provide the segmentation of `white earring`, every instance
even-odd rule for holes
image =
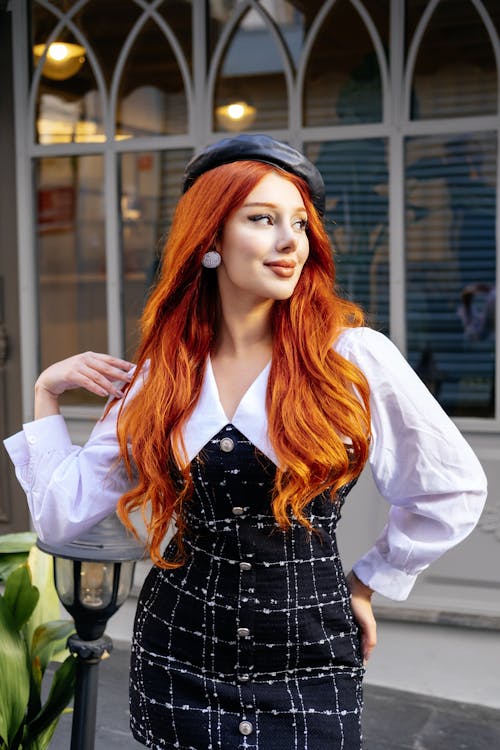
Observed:
[[[221,263],[221,256],[218,251],[212,250],[205,253],[203,257],[201,262],[204,267],[208,269],[213,269],[218,267]]]

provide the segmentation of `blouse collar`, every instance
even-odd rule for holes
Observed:
[[[210,358],[208,358],[201,390],[200,396],[192,413],[184,426],[183,437],[188,459],[190,462],[211,439],[227,425],[231,424],[278,467],[278,461],[268,437],[268,423],[266,411],[266,395],[271,363],[270,361],[252,383],[241,400],[231,421],[227,418],[221,403]]]

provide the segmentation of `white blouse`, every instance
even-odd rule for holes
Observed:
[[[381,334],[368,328],[345,329],[335,344],[336,350],[363,371],[370,385],[372,432],[369,461],[378,490],[391,506],[387,524],[372,548],[354,565],[355,572],[364,583],[380,593],[396,600],[404,600],[408,595],[418,574],[443,553],[466,537],[477,523],[486,499],[486,479],[480,463],[463,437],[391,341]],[[62,415],[50,416],[25,424],[22,431],[4,441],[20,482],[26,493],[34,526],[41,539],[56,544],[74,539],[113,511],[119,498],[129,488],[129,481],[120,460],[116,432],[117,404],[95,426],[84,448],[73,446]],[[199,400],[184,429],[184,440],[189,460],[193,459],[205,444],[229,422],[221,404],[210,360],[207,366]],[[231,423],[277,465],[277,459],[268,438],[265,399],[270,367],[269,363],[242,398]],[[147,372],[136,382],[125,398],[132,398],[140,389]]]

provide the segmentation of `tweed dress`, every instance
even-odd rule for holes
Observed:
[[[296,521],[286,533],[277,527],[269,504],[276,466],[231,424],[227,424],[190,463],[195,491],[185,512],[189,531],[184,537],[188,559],[182,568],[164,570],[153,566],[140,594],[134,628],[130,681],[131,730],[138,741],[151,748],[190,750],[361,750],[362,669],[359,630],[353,619],[349,593],[338,554],[335,533],[341,506],[350,486],[343,488],[336,503],[320,495],[309,505],[309,518],[318,532],[310,534]],[[177,550],[175,537],[164,552],[172,560]]]

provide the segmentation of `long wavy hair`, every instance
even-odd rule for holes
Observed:
[[[311,531],[306,508],[313,498],[327,490],[333,501],[339,488],[358,476],[367,458],[370,435],[369,386],[361,371],[331,348],[341,329],[363,325],[363,311],[335,293],[335,270],[331,246],[321,220],[310,199],[307,185],[298,177],[261,162],[245,161],[220,166],[202,175],[179,201],[164,251],[161,275],[146,305],[141,322],[141,340],[136,356],[136,378],[148,368],[145,383],[136,397],[121,405],[117,429],[122,458],[134,486],[119,499],[118,512],[124,524],[133,531],[130,513],[140,508],[147,528],[150,557],[159,567],[176,567],[184,561],[183,535],[186,530],[183,509],[193,490],[182,430],[200,395],[208,355],[214,343],[219,317],[217,273],[203,268],[201,259],[219,240],[225,222],[262,178],[274,171],[298,187],[308,215],[309,256],[291,298],[274,303],[271,313],[273,352],[266,400],[269,438],[279,461],[271,503],[276,522],[285,532],[293,517]],[[161,545],[170,522],[176,520],[179,556],[168,562],[162,558]]]

